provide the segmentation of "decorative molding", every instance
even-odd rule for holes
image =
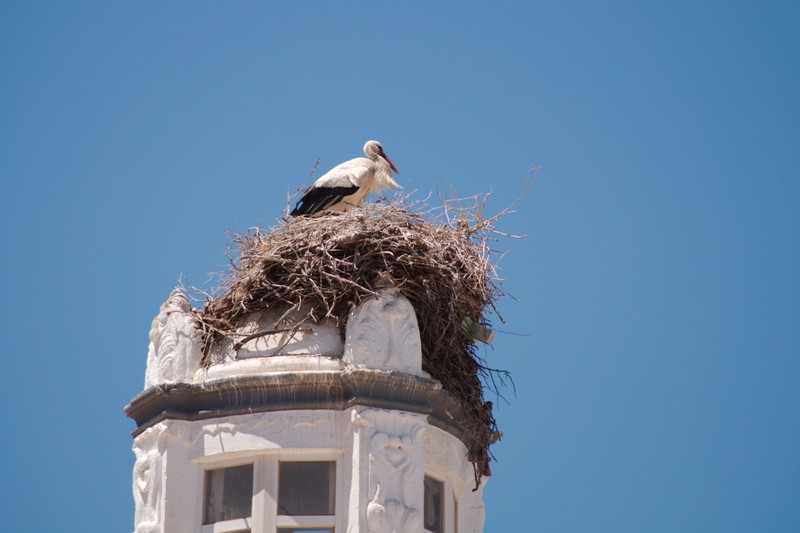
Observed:
[[[137,395],[125,409],[126,414],[138,423],[134,435],[162,420],[198,420],[246,413],[304,409],[323,409],[342,410],[355,406],[384,408],[432,415],[431,423],[462,438],[461,422],[464,418],[463,408],[436,381],[399,373],[357,370],[350,372],[290,372],[259,376],[244,376],[193,383],[174,383],[155,386]]]
[[[135,506],[135,533],[161,533],[161,515],[163,468],[163,438],[165,427],[164,423],[150,428],[135,439],[133,449],[136,459],[133,471],[133,491]]]
[[[397,533],[422,531],[422,506],[423,452],[419,440],[419,435],[427,424],[423,416],[380,409],[361,409],[353,416],[360,426],[372,429],[373,433],[369,440],[368,455],[369,472],[366,516],[368,531],[372,533]]]
[[[188,299],[176,288],[161,307],[158,315],[154,318],[149,335],[150,342],[148,352],[145,385],[146,389],[157,384],[189,381],[200,366],[201,354],[201,338]]]
[[[416,314],[410,301],[393,289],[382,290],[379,297],[371,299],[361,304],[351,312],[348,318],[343,358],[349,368],[366,368],[404,372],[412,375],[423,376],[420,334]]]
[[[412,439],[407,436],[399,436],[376,432],[371,441],[369,459],[369,486],[370,502],[367,507],[367,519],[370,533],[400,533],[408,531],[421,531],[422,517],[419,511],[414,508],[414,496],[409,494],[410,478],[419,477],[419,468],[415,467],[413,457],[415,452]]]

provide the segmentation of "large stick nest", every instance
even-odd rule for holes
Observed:
[[[421,204],[411,205],[403,198],[364,205],[342,214],[330,214],[315,218],[291,218],[266,231],[256,228],[235,237],[231,272],[223,281],[219,297],[209,299],[198,314],[203,330],[205,366],[219,362],[211,347],[223,339],[242,340],[237,330],[250,314],[270,308],[287,310],[284,318],[301,309],[310,310],[306,321],[335,320],[343,335],[349,311],[360,303],[377,295],[380,288],[394,287],[411,302],[416,312],[421,336],[423,367],[466,410],[465,425],[478,484],[481,475],[489,475],[490,445],[500,438],[485,388],[499,395],[498,384],[504,384],[509,374],[487,367],[472,337],[461,326],[465,318],[489,327],[489,314],[498,316],[495,303],[504,292],[494,267],[489,242],[496,235],[491,220],[482,219],[484,197],[474,197],[466,209],[447,200],[442,208],[425,211]]]

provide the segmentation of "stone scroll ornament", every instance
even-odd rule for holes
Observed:
[[[390,289],[381,291],[379,298],[367,300],[351,312],[347,322],[344,356],[345,363],[351,367],[396,371],[422,376],[422,363],[420,334],[416,314],[412,304],[395,290]]]
[[[190,381],[195,372],[199,368],[202,355],[201,348],[201,336],[187,298],[176,288],[160,309],[159,313],[153,321],[149,336],[150,340],[145,378],[145,389],[161,383]]]

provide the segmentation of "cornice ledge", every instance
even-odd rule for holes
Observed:
[[[289,372],[255,376],[238,376],[193,383],[182,382],[154,385],[136,396],[125,409],[125,414],[136,422],[137,427],[133,432],[134,437],[150,427],[164,420],[199,420],[250,413],[310,409],[342,410],[356,406],[392,409],[428,415],[429,423],[454,435],[469,447],[464,430],[464,411],[441,386],[438,381],[400,372],[363,369],[355,369],[347,371]]]

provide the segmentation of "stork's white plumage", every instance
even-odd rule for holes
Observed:
[[[290,214],[292,216],[315,216],[327,211],[344,212],[359,204],[372,192],[379,193],[384,189],[401,187],[391,175],[391,170],[398,172],[378,141],[371,140],[366,142],[363,148],[366,158],[356,158],[345,162],[333,168],[317,180],[312,186],[307,189]]]

